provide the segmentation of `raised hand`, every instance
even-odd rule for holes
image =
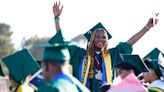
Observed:
[[[155,18],[150,18],[147,24],[147,25],[149,28],[153,27],[157,24],[158,20],[157,18],[159,14],[160,13],[156,13],[155,16]]]
[[[55,17],[59,17],[62,11],[63,7],[63,6],[64,5],[60,6],[60,1],[57,2],[57,0],[54,4],[53,9],[53,13]],[[61,8],[60,9],[60,7],[61,7]]]
[[[127,42],[132,45],[138,41],[142,36],[144,36],[145,33],[150,30],[150,28],[156,25],[158,21],[157,17],[159,14],[160,13],[156,13],[155,16],[155,18],[150,18],[146,25],[137,33],[130,38]]]

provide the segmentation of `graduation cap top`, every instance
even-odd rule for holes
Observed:
[[[144,61],[148,67],[149,68],[153,69],[159,77],[160,75],[161,77],[161,72],[159,68],[158,59],[159,56],[161,52],[159,49],[156,48],[154,49],[144,57]]]
[[[158,58],[160,51],[158,48],[155,48],[150,52],[143,58],[144,60],[148,58],[152,60],[153,61],[158,61]]]
[[[63,38],[64,40],[62,33],[60,29],[58,32],[57,30],[57,33],[47,42],[51,44],[59,43],[63,43],[64,42]]]
[[[148,71],[145,65],[144,64],[144,63],[139,56],[140,55],[129,55],[125,54],[124,56],[124,54],[122,55],[121,56],[123,60],[123,62],[127,63],[134,67],[134,71],[136,75],[139,75],[140,73],[146,71],[144,70]]]
[[[51,38],[48,42],[48,44],[43,44],[37,47],[42,48],[44,48],[43,57],[43,61],[46,61],[51,62],[49,61],[56,62],[61,62],[68,61],[70,60],[70,56],[68,48],[68,46],[72,46],[73,44],[71,42],[67,41],[65,41],[62,35],[61,30],[59,30],[56,35]]]
[[[30,52],[26,49],[24,49],[22,50],[17,52],[2,59],[2,60],[7,67],[10,73],[10,75],[15,82],[19,83],[26,78],[29,74],[33,74],[39,70],[40,68],[36,61],[35,60],[32,56]]]
[[[102,31],[102,29],[106,31],[108,37],[108,41],[111,37],[112,39],[112,37],[104,26],[99,22],[98,24],[97,24],[87,32],[83,35],[88,39],[86,40],[90,41],[91,34],[99,29],[101,29]]]

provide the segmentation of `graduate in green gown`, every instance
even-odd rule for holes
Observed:
[[[147,65],[150,70],[149,72],[144,72],[143,77],[145,81],[145,82],[149,82],[150,84],[148,87],[149,92],[164,92],[164,80],[160,79],[161,78],[163,77],[164,79],[164,61],[163,61],[162,61],[157,58],[161,55],[161,56],[163,59],[164,60],[164,56],[160,51],[160,50],[156,48],[152,50],[149,54],[144,57],[146,65]],[[161,62],[161,66],[160,64]],[[162,64],[163,62],[163,66]]]
[[[70,54],[68,48],[68,47],[72,45],[69,43],[63,42],[63,39],[51,39],[48,44],[44,44],[41,46],[39,46],[44,48],[42,64],[43,72],[44,79],[46,83],[42,86],[39,88],[37,92],[90,92],[88,88],[87,88],[78,80],[72,76],[69,72],[69,66]]]
[[[155,22],[156,25],[157,21],[158,20],[154,20],[154,22],[153,22],[153,18],[150,18],[147,24],[136,34],[132,37],[126,42],[121,42],[114,48],[108,49],[107,44],[108,46],[108,41],[111,37],[111,36],[106,29],[101,23],[99,23],[92,28],[87,32],[83,35],[88,39],[88,48],[86,49],[81,48],[75,45],[70,47],[69,46],[69,50],[71,55],[70,65],[71,64],[73,68],[73,76],[75,76],[77,78],[93,92],[99,92],[100,86],[103,84],[108,83],[108,84],[112,82],[112,78],[114,73],[115,72],[113,67],[121,60],[119,54],[131,54],[132,50],[132,45],[138,41],[146,32],[148,32],[151,27],[153,27],[153,24]],[[63,8],[63,6],[60,6],[60,2],[56,2],[54,5],[53,10],[55,20],[55,24],[58,37],[63,38],[59,22],[60,18],[59,18]]]
[[[29,87],[28,81],[30,77],[28,77],[32,75],[40,69],[39,65],[38,64],[32,56],[30,52],[26,49],[22,49],[24,50],[18,51],[17,52],[6,57],[2,58],[3,63],[5,64],[9,71],[9,76],[11,87],[11,92],[34,92],[34,90],[30,85]]]

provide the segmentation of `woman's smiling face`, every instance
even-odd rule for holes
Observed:
[[[105,32],[101,30],[97,30],[95,35],[94,42],[95,50],[99,51],[106,45],[107,41],[107,36],[106,32]]]

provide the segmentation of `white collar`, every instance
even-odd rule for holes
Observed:
[[[161,89],[164,90],[164,81],[159,79],[154,81],[150,84],[149,88],[150,87],[156,87]]]
[[[96,54],[100,54],[102,52],[100,51],[95,51]]]

